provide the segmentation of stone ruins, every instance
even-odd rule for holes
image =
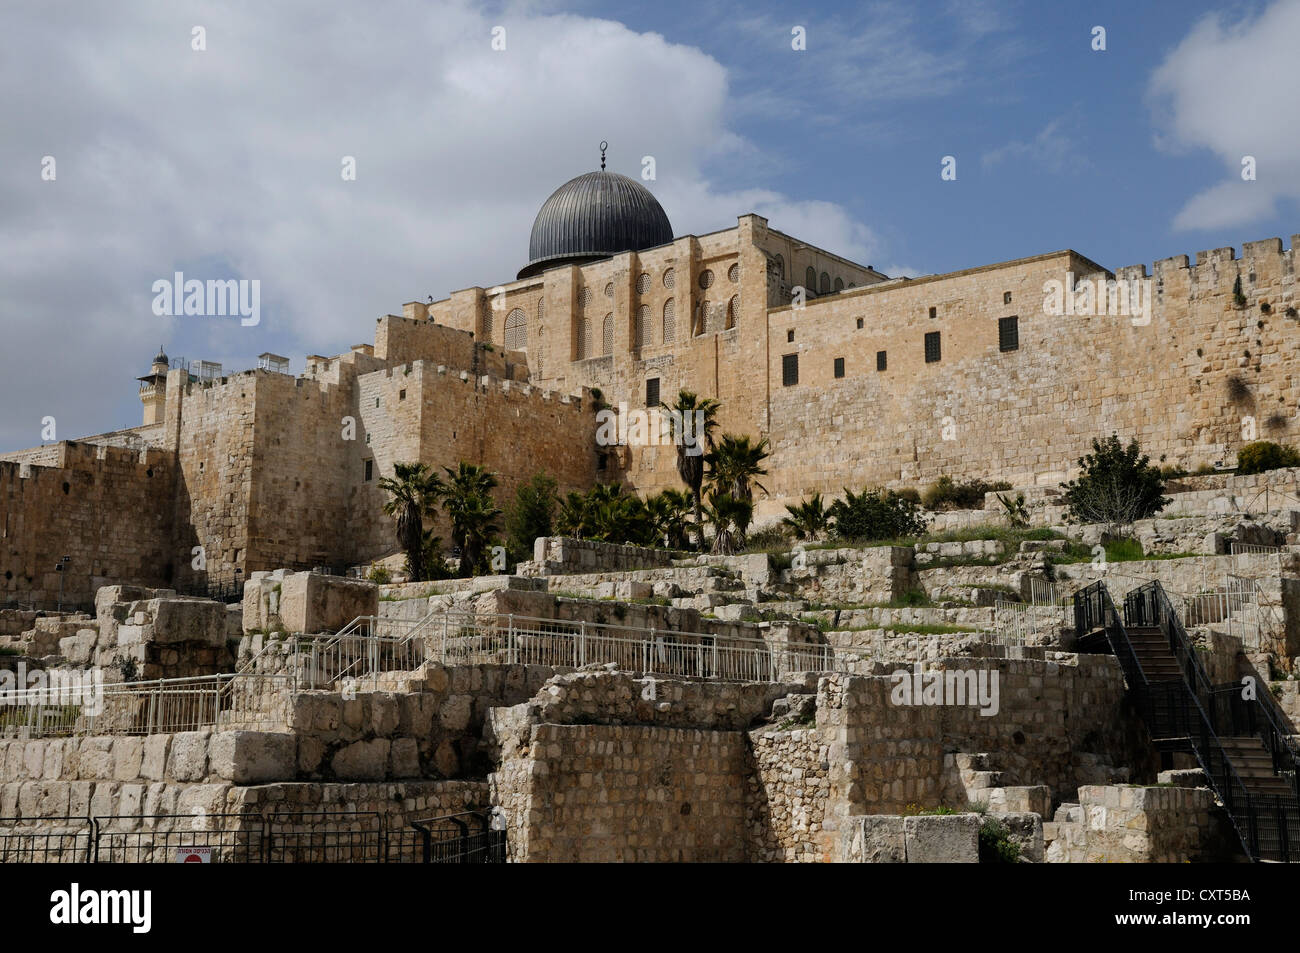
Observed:
[[[756,214],[712,235],[676,237],[627,179],[603,171],[568,182],[544,206],[520,277],[378,318],[373,343],[309,362],[296,378],[274,354],[257,369],[223,375],[157,358],[141,381],[142,426],[0,457],[0,833],[0,860],[691,861],[914,863],[1295,860],[1300,849],[1296,659],[1300,651],[1300,469],[1241,475],[1221,472],[1248,439],[1294,434],[1295,252],[1276,239],[1170,259],[1111,272],[1069,250],[919,279],[894,279],[778,232]],[[771,439],[756,525],[774,523],[786,504],[849,487],[921,488],[942,476],[1007,481],[1025,501],[1017,518],[990,492],[980,507],[934,512],[922,539],[876,545],[810,544],[724,557],[547,536],[508,574],[382,585],[346,573],[398,553],[380,482],[400,462],[479,463],[498,476],[502,501],[543,468],[563,492],[616,482],[642,494],[680,485],[675,447],[598,444],[596,414],[610,406],[648,407],[684,389],[721,401],[720,429]],[[1168,507],[1131,527],[1139,558],[1106,558],[1110,526],[1067,523],[1060,488],[1094,438],[1114,431],[1165,464],[1209,471],[1167,480]],[[1097,306],[1108,282],[1150,282],[1145,312],[1117,314]],[[1061,315],[1044,305],[1051,282],[1081,294]],[[574,209],[598,215],[566,233]]]

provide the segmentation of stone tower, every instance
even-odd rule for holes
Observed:
[[[162,422],[164,418],[166,395],[166,379],[169,368],[169,358],[160,346],[159,353],[154,357],[149,375],[138,378],[140,382],[139,394],[143,407],[142,425],[149,425]]]

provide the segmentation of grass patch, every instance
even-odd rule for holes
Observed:
[[[1111,563],[1181,559],[1195,557],[1204,554],[1178,552],[1172,553],[1145,553],[1141,544],[1137,539],[1123,538],[1106,543],[1104,549],[1106,562]],[[1047,554],[1048,562],[1054,565],[1062,565],[1089,562],[1096,558],[1092,548],[1080,543],[1072,542],[1066,545],[1064,552]]]

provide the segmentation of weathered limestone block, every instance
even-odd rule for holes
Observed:
[[[152,617],[152,640],[160,644],[197,643],[213,647],[224,647],[227,639],[227,610],[225,605],[219,602],[202,599],[169,598],[149,601],[147,611]]]
[[[280,617],[285,628],[292,632],[320,633],[337,631],[359,616],[376,616],[378,609],[378,586],[369,582],[311,572],[290,574],[283,580],[280,598]]]
[[[368,741],[357,741],[336,752],[332,760],[332,766],[335,776],[341,780],[374,780],[383,779],[386,775],[390,750],[390,742],[386,739],[373,739]]]
[[[208,757],[209,731],[180,732],[172,736],[168,761],[168,773],[174,781],[201,781],[207,777]]]
[[[295,735],[285,732],[226,731],[213,734],[209,747],[211,772],[221,779],[239,784],[252,784],[291,780],[296,776],[298,753]]]
[[[976,814],[956,814],[952,815],[925,815],[904,817],[904,831],[906,842],[907,863],[978,863],[978,837],[981,824],[980,816]]]
[[[841,857],[844,862],[873,863],[906,863],[907,859],[903,817],[898,815],[867,815],[847,818],[841,830]]]

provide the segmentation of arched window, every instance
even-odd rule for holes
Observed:
[[[781,254],[777,254],[774,259],[774,262],[778,278],[785,279],[785,265],[783,257]]]
[[[704,334],[709,310],[709,302],[705,300],[697,303],[693,326],[693,334],[697,336]]]
[[[635,346],[639,348],[646,346],[649,342],[650,307],[646,305],[642,305],[637,308],[635,315],[635,330],[634,334]]]
[[[701,272],[698,280],[700,288],[706,290],[713,284],[714,276],[712,270],[706,269]]]
[[[636,292],[640,295],[644,295],[649,291],[651,280],[648,273],[641,273],[638,277],[636,283]]]
[[[738,314],[739,304],[739,296],[732,296],[727,305],[726,323],[725,327],[729,330],[735,327]]]
[[[590,294],[587,288],[583,287],[579,292],[578,297],[578,308],[583,311],[587,308],[590,301]]]
[[[612,313],[608,313],[603,319],[602,332],[602,356],[611,356],[613,348],[614,328],[613,316]]]
[[[580,318],[577,324],[576,360],[583,360],[591,356],[590,352],[591,346],[592,323],[590,318]]]
[[[675,280],[675,269],[671,268],[666,269],[663,275],[663,284],[665,288],[670,290],[674,288]]]
[[[820,278],[820,283],[819,292],[825,294],[831,292],[831,283],[829,274],[825,272],[822,272]]]
[[[732,264],[728,270],[728,280],[733,283],[738,283],[739,279],[740,271],[738,264]]]
[[[845,288],[843,278],[837,277],[834,281],[834,290],[837,292],[841,291]]]
[[[810,266],[806,269],[805,284],[805,291],[811,294],[815,294],[817,286],[817,278],[815,269]]]
[[[670,298],[665,303],[663,307],[662,330],[663,328],[663,343],[667,345],[675,342],[675,306],[674,299]]]
[[[537,319],[539,323],[543,322],[545,315],[545,299],[543,298],[538,300],[537,309]]]
[[[509,312],[505,322],[504,343],[506,350],[526,350],[527,346],[526,331],[526,315],[522,309],[516,308]]]

